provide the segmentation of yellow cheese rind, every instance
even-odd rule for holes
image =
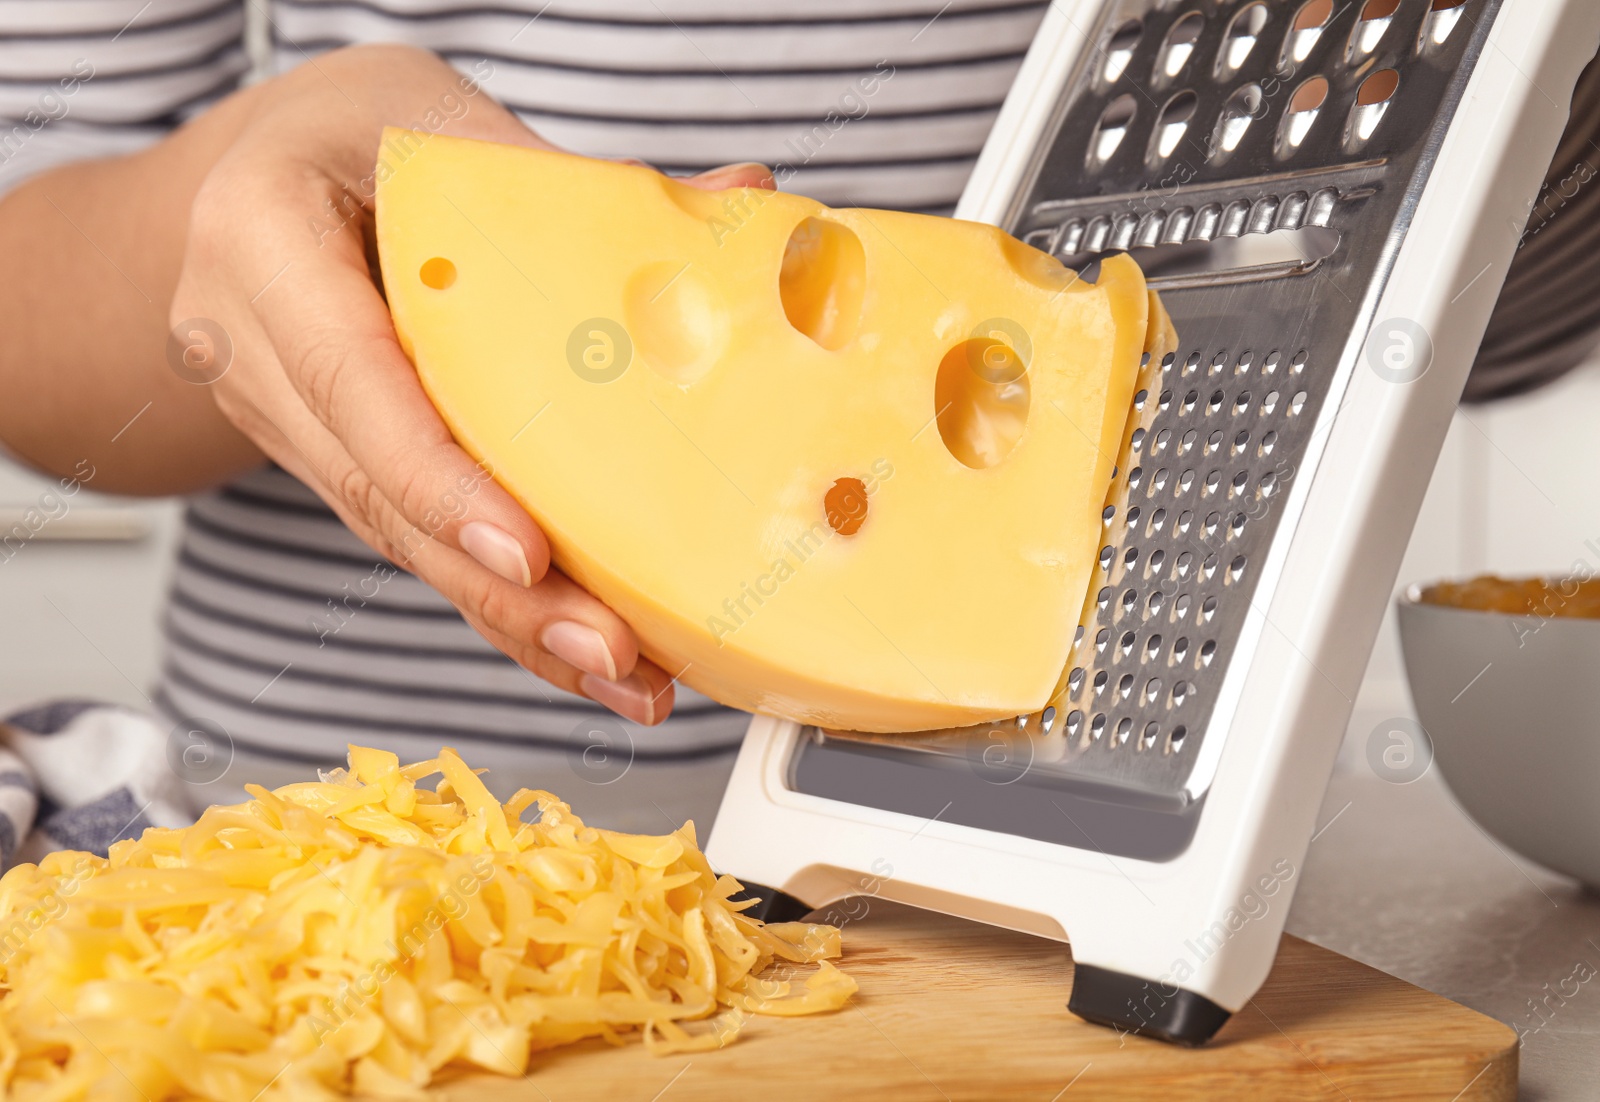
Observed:
[[[642,168],[480,142],[430,136],[379,179],[378,246],[395,326],[424,386],[455,435],[544,526],[558,566],[618,612],[637,632],[643,652],[690,686],[728,705],[828,726],[883,732],[966,725],[1039,709],[1050,696],[1067,656],[1098,548],[1102,508],[1146,337],[1148,298],[1140,270],[1125,256],[1106,260],[1094,285],[990,226],[886,211],[831,210],[800,196],[747,190],[706,193]],[[994,335],[1029,346],[1027,422],[1010,453],[991,467],[969,468],[953,455],[935,424],[935,377],[944,355],[970,337]],[[853,326],[807,321],[822,343],[791,325],[778,290],[789,237],[811,217],[845,229],[859,246],[818,252],[865,268],[841,273],[838,300],[811,313],[859,312]],[[822,500],[839,478],[858,478],[868,491],[866,520],[853,536],[830,529]],[[455,281],[439,290],[420,276],[434,257],[450,260]]]

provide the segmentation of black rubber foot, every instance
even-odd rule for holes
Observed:
[[[743,882],[744,891],[731,897],[734,902],[754,897],[758,902],[743,913],[765,922],[783,922],[800,920],[813,909],[798,899],[780,890],[749,882]]]
[[[1229,1011],[1197,993],[1159,982],[1086,964],[1077,964],[1068,1009],[1086,1020],[1125,1032],[1192,1047],[1208,1042],[1231,1016]]]

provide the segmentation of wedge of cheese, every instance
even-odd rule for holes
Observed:
[[[1068,656],[1100,545],[1102,507],[1131,406],[1152,300],[1132,259],[1110,258],[1092,285],[991,226],[887,211],[828,209],[807,198],[750,189],[711,193],[677,183],[647,169],[493,144],[392,130],[385,134],[376,205],[379,258],[396,329],[427,391],[457,438],[543,525],[559,567],[617,611],[636,630],[644,652],[687,685],[732,706],[837,728],[887,732],[969,725],[1040,709],[1051,696]]]

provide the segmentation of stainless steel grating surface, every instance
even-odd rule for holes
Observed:
[[[1248,612],[1270,600],[1261,578],[1276,540],[1289,538],[1283,502],[1314,473],[1316,442],[1338,411],[1330,406],[1357,369],[1371,314],[1500,0],[1314,0],[1301,4],[1199,0],[1115,0],[1103,8],[1028,181],[1015,197],[1008,229],[1080,267],[1106,251],[1133,250],[1160,291],[1180,336],[1177,353],[1146,366],[1104,517],[1104,541],[1063,691],[1048,710],[1001,726],[894,736],[825,732],[805,741],[794,775],[818,795],[829,795],[818,755],[895,752],[907,763],[965,755],[988,739],[1011,739],[1010,758],[1028,763],[1018,785],[1103,784],[1107,800],[1140,793],[1193,800],[1204,795],[1189,783],[1207,740],[1220,739],[1228,717],[1218,706],[1247,670],[1252,642],[1241,635]],[[1256,646],[1290,646],[1269,624]],[[1271,241],[1276,252],[1255,264],[1253,246]],[[1301,252],[1280,255],[1286,235]]]

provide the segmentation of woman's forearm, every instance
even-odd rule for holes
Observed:
[[[134,155],[69,165],[26,182],[0,201],[0,439],[10,451],[43,470],[62,475],[92,464],[95,489],[134,494],[177,493],[204,487],[261,461],[261,453],[220,414],[207,386],[183,379],[168,362],[169,306],[183,259],[190,205],[205,175],[246,124],[257,93],[246,89],[149,150]]]

